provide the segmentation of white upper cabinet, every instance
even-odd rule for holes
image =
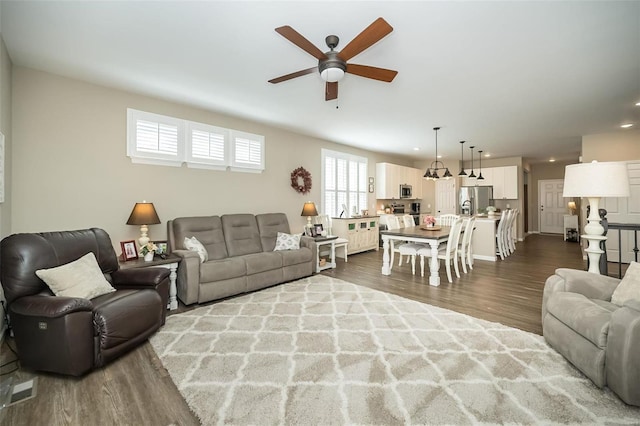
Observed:
[[[517,166],[507,166],[503,167],[483,168],[482,173],[484,180],[477,180],[477,178],[472,178],[464,177],[462,180],[462,186],[493,186],[493,193],[494,199],[518,199],[518,175]],[[474,172],[478,177],[481,170],[474,170]],[[466,173],[470,173],[469,169]]]
[[[387,163],[376,163],[376,182],[377,180],[376,197],[379,199],[400,199],[400,185],[412,185],[412,198],[422,198],[422,171],[418,169]]]

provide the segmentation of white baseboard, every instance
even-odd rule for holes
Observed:
[[[478,255],[474,254],[473,257],[474,260],[483,260],[488,261],[495,262],[497,261],[497,257],[494,257],[482,255]]]

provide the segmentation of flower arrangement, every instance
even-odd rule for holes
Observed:
[[[158,250],[158,247],[152,242],[150,242],[140,247],[140,254],[144,256],[145,255],[151,252],[154,252]]]
[[[493,216],[495,214],[496,210],[497,209],[493,206],[488,206],[486,209],[488,215]]]
[[[434,216],[428,215],[424,217],[424,224],[428,227],[432,227],[434,226],[436,222],[436,218]]]

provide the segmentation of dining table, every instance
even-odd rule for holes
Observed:
[[[430,272],[429,283],[432,287],[440,285],[438,250],[439,245],[447,241],[449,237],[450,227],[446,226],[437,227],[431,230],[423,226],[415,226],[389,230],[381,230],[380,232],[383,243],[383,256],[382,275],[391,275],[392,264],[390,263],[392,246],[397,242],[412,242],[429,245],[431,249],[431,253],[429,265]]]

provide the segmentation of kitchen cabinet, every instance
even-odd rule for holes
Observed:
[[[494,199],[518,199],[518,181],[517,166],[509,166],[503,167],[492,168],[492,180]]]
[[[504,166],[505,167],[482,168],[482,174],[485,179],[480,181],[475,178],[470,178],[466,177],[462,179],[462,186],[493,186],[493,199],[518,199],[518,170],[517,166]],[[478,176],[480,170],[473,170]]]
[[[412,199],[419,199],[422,195],[422,170],[388,163],[376,163],[376,181],[378,182],[376,190],[376,198],[381,199],[400,199],[400,184],[407,184],[412,186]]]
[[[379,217],[348,218],[332,218],[332,233],[337,236],[348,240],[348,255],[374,249],[379,250]]]

